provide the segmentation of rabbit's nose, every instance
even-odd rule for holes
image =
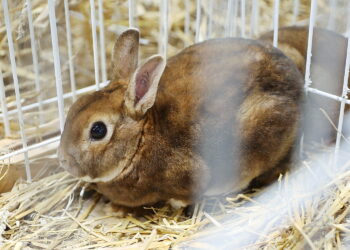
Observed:
[[[57,152],[55,153],[57,153],[57,157],[59,161],[61,161],[65,158],[64,155],[63,151],[65,150],[62,150],[61,145],[57,148]]]
[[[61,159],[60,161],[59,159],[59,163],[60,167],[67,171],[72,175],[76,177],[79,177],[80,176],[79,169],[75,166],[74,165],[72,166],[69,162],[69,161],[65,159]]]
[[[60,159],[59,162],[60,167],[65,168],[63,169],[68,169],[68,161],[65,159]]]

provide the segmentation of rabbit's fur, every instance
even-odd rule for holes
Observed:
[[[268,180],[286,170],[297,134],[303,89],[303,78],[294,63],[282,53],[268,44],[246,39],[230,38],[210,40],[188,47],[166,62],[159,56],[151,57],[141,66],[137,67],[139,33],[135,30],[128,30],[119,37],[115,45],[112,82],[105,88],[80,98],[74,103],[69,111],[59,147],[59,163],[72,174],[85,180],[96,183],[97,189],[115,204],[130,207],[136,207],[155,203],[159,201],[169,201],[180,206],[190,204],[201,194],[214,194],[244,189],[254,179],[264,176],[260,181]],[[103,121],[107,127],[107,135],[101,140],[92,140],[89,135],[92,124],[97,121]]]
[[[311,87],[338,96],[342,96],[347,45],[347,39],[343,36],[337,33],[324,29],[315,27],[313,31],[313,38],[311,64]],[[322,142],[329,143],[335,140],[336,129],[330,124],[329,118],[337,127],[339,116],[340,106],[338,101],[333,100],[309,92],[304,106],[303,125],[304,138],[305,143],[309,143]],[[278,44],[278,48],[294,61],[301,73],[305,74],[309,26],[293,26],[279,29]],[[271,43],[273,39],[273,32],[269,32],[263,35],[258,39]],[[345,124],[343,132],[348,133],[346,130],[349,124]],[[346,105],[347,111],[350,105]]]

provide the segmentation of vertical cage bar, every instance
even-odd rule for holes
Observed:
[[[159,50],[161,55],[166,59],[167,58],[167,54],[168,34],[168,1],[166,0],[161,0],[160,5],[160,39]]]
[[[8,112],[6,99],[5,92],[4,82],[3,79],[2,70],[0,67],[0,100],[1,108],[3,115],[3,119],[5,134],[5,136],[9,136],[11,135],[11,131],[8,116]]]
[[[243,37],[243,39],[246,35],[246,30],[245,32],[246,28],[245,29],[246,22],[246,15],[245,11],[246,7],[246,2],[245,0],[241,0],[241,37]]]
[[[99,57],[97,40],[96,21],[95,9],[95,5],[94,0],[90,0],[90,10],[91,24],[93,43],[93,47],[94,65],[95,79],[96,89],[99,90]]]
[[[184,28],[184,32],[186,36],[185,46],[189,45],[188,44],[187,40],[189,39],[190,35],[190,2],[189,0],[185,0],[185,11]]]
[[[159,5],[159,28],[158,45],[158,54],[163,55],[163,50],[164,52],[163,45],[163,27],[162,18],[164,6],[163,0],[160,0]]]
[[[8,43],[10,58],[11,67],[15,92],[16,105],[18,112],[18,117],[20,132],[23,148],[25,151],[27,148],[27,139],[25,133],[24,121],[23,117],[21,101],[20,91],[17,72],[17,68],[16,64],[14,46],[12,36],[12,29],[9,14],[8,4],[7,0],[2,0],[2,4],[3,8],[7,35]],[[31,182],[32,178],[31,177],[31,172],[29,163],[28,152],[24,152],[24,156],[26,173],[28,182]]]
[[[250,18],[249,33],[248,37],[251,38],[252,38],[253,34],[252,20],[253,18],[253,0],[249,1],[248,2],[248,7],[247,5],[248,10],[250,7]],[[248,11],[249,13],[249,10]]]
[[[313,34],[313,30],[315,23],[315,18],[317,10],[317,0],[311,0],[311,5],[309,21],[308,39],[307,48],[306,62],[304,84],[304,89],[306,96],[308,95],[308,91],[311,84],[311,77],[310,72],[311,64],[312,48]],[[300,150],[299,155],[302,155],[304,148],[304,137],[305,139],[304,133],[302,133],[300,143]]]
[[[168,42],[168,12],[169,8],[168,4],[168,0],[164,0],[163,18],[164,27],[163,30],[164,30],[163,35],[163,45],[164,47],[163,56],[166,60],[167,56]]]
[[[55,7],[55,1],[53,0],[48,0],[49,19],[50,23],[51,36],[52,44],[52,48],[54,63],[55,76],[56,84],[56,89],[58,100],[59,121],[60,123],[60,131],[63,132],[65,116],[64,115],[64,108],[63,91],[62,84],[61,71],[60,60],[59,49],[58,38],[56,22]]]
[[[195,37],[195,41],[196,43],[200,41],[200,32],[201,16],[201,0],[196,0],[196,24]]]
[[[229,36],[233,37],[236,36],[237,30],[236,31],[237,21],[237,16],[238,10],[237,12],[238,4],[238,0],[232,0],[232,4],[231,15],[230,25]]]
[[[350,37],[350,2],[349,0],[347,7],[347,14],[348,12],[347,19],[346,34],[347,37]]]
[[[237,25],[238,9],[238,1],[240,0],[234,0],[233,15],[233,21],[232,34],[234,37],[237,36]]]
[[[102,0],[98,0],[98,5],[99,23],[99,29],[100,47],[100,51],[101,69],[102,81],[105,82],[107,81],[107,74],[106,61],[105,42],[104,24],[103,5]]]
[[[317,0],[311,0],[311,6],[309,22],[308,40],[307,51],[306,65],[305,74],[305,91],[307,91],[309,86],[311,85],[310,71],[311,65],[312,47],[313,35],[313,30],[315,23],[315,19],[317,7]]]
[[[292,22],[294,26],[296,24],[298,19],[299,13],[300,0],[294,0],[293,3],[293,18]]]
[[[345,101],[344,99],[341,101],[340,110],[338,123],[336,143],[334,154],[334,164],[337,164],[339,151],[341,140],[343,125],[344,117],[345,105]],[[347,37],[347,52],[344,75],[343,84],[342,96],[345,99],[349,90],[348,85],[349,76],[350,56],[350,44],[349,37]]]
[[[259,22],[259,1],[257,0],[252,0],[252,4],[251,19],[251,36],[254,37],[258,35],[259,31],[258,32]]]
[[[274,33],[273,36],[273,45],[274,47],[278,47],[278,37],[279,19],[279,0],[275,0],[274,3],[274,9],[273,26]]]
[[[213,12],[214,4],[214,0],[209,0],[209,4],[208,9],[209,7],[208,14],[208,22],[207,35],[207,39],[211,38],[212,37],[213,23]]]
[[[69,66],[70,80],[71,89],[73,96],[73,101],[77,100],[76,99],[76,86],[74,68],[73,58],[72,47],[72,42],[71,29],[70,20],[69,5],[68,0],[64,0],[65,19],[66,27],[66,33],[67,41]]]
[[[227,37],[231,35],[232,26],[233,4],[233,0],[227,0],[227,6],[226,19],[225,28],[225,32],[224,36]]]
[[[35,40],[35,36],[33,23],[32,14],[32,5],[31,0],[27,0],[26,5],[27,3],[27,12],[29,29],[30,35],[31,47],[32,55],[33,67],[35,75],[35,88],[38,95],[37,100],[37,101],[39,105],[39,124],[43,124],[44,122],[43,112],[41,88],[39,70],[39,66],[37,52]]]
[[[330,13],[327,26],[327,29],[333,30],[335,26],[335,18],[336,10],[338,3],[338,1],[336,0],[330,0]]]
[[[129,27],[135,27],[135,0],[128,0],[128,7],[129,23]]]

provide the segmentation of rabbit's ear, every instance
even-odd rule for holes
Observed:
[[[128,81],[131,77],[137,67],[138,61],[139,35],[139,31],[136,29],[128,29],[119,36],[115,43],[112,54],[112,74],[110,77],[111,80],[124,80]]]
[[[142,117],[148,109],[152,107],[155,101],[156,96],[159,82],[162,74],[165,68],[165,61],[162,57],[157,55],[150,58],[141,66],[137,69],[132,78],[127,89],[125,97],[125,106],[129,115],[134,118]]]

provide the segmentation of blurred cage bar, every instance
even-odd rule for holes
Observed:
[[[308,49],[305,78],[305,91],[330,98],[341,103],[335,150],[336,161],[342,137],[342,131],[345,104],[350,104],[347,95],[349,91],[347,84],[349,75],[350,51],[348,43],[342,96],[338,96],[313,88],[310,71],[313,31],[315,25],[339,32],[349,38],[350,30],[350,2],[343,0],[313,0],[309,1],[295,0],[286,1],[274,0],[193,0],[173,1],[161,0],[156,1],[138,0],[121,1],[95,0],[86,1],[50,0],[16,0],[12,1],[2,0],[0,12],[0,94],[1,105],[0,122],[1,152],[0,161],[4,164],[10,164],[15,160],[24,162],[26,170],[27,180],[31,182],[31,158],[34,151],[46,148],[54,149],[57,145],[64,125],[65,115],[70,105],[79,95],[99,89],[108,84],[109,55],[116,36],[129,27],[139,28],[141,32],[141,53],[143,58],[157,52],[167,58],[188,45],[208,39],[220,37],[233,37],[254,38],[263,32],[274,29],[273,45],[278,47],[278,28],[287,25],[309,25]],[[288,12],[290,18],[284,18]]]

